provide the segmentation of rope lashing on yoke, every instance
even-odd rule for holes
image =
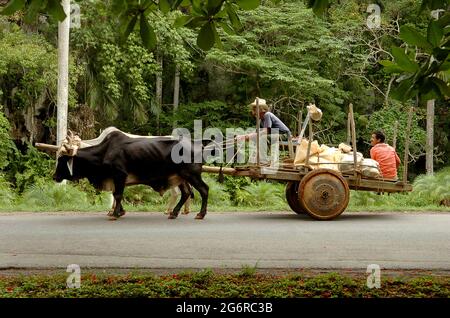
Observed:
[[[67,135],[57,152],[57,157],[61,157],[59,156],[64,155],[70,156],[72,157],[76,155],[79,148],[81,148],[81,141],[82,141],[80,137],[69,130]]]
[[[69,130],[67,135],[65,139],[62,143],[56,154],[58,159],[61,155],[66,155],[70,157],[72,157],[67,161],[67,165],[71,176],[73,176],[73,157],[76,156],[78,150],[81,146],[81,139],[80,137]]]

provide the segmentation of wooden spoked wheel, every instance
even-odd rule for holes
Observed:
[[[302,207],[301,206],[299,200],[298,192],[299,182],[291,181],[290,181],[286,184],[286,188],[285,193],[288,204],[293,211],[298,214],[304,214],[306,213]]]
[[[302,209],[313,218],[319,220],[330,220],[340,215],[347,207],[349,200],[349,188],[347,183],[339,172],[329,169],[316,169],[305,175],[300,182],[298,189],[298,201]]]

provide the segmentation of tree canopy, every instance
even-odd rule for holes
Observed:
[[[319,142],[334,145],[346,140],[348,103],[353,103],[358,134],[358,148],[367,155],[371,130],[383,128],[392,142],[395,121],[404,126],[408,109],[417,103],[415,93],[421,93],[422,99],[436,97],[435,162],[442,165],[448,164],[450,149],[448,130],[450,123],[448,103],[448,56],[444,58],[444,53],[448,52],[448,25],[440,32],[436,27],[448,14],[441,14],[437,21],[430,16],[430,7],[422,8],[422,0],[377,1],[381,8],[381,26],[372,29],[367,26],[369,0],[329,1],[319,17],[307,6],[313,4],[302,0],[258,1],[258,6],[242,8],[247,1],[222,1],[219,12],[210,11],[210,24],[214,24],[214,45],[207,50],[199,38],[206,21],[200,19],[204,12],[196,9],[208,5],[208,1],[183,1],[176,7],[149,6],[148,10],[128,12],[128,21],[136,20],[127,37],[123,25],[125,8],[131,8],[139,1],[100,1],[78,0],[81,10],[81,29],[71,29],[69,127],[87,139],[95,137],[101,129],[113,124],[123,130],[141,134],[170,134],[174,126],[191,128],[195,119],[203,119],[203,128],[252,127],[254,122],[247,105],[257,96],[264,98],[271,104],[273,112],[283,120],[294,133],[298,132],[298,118],[305,115],[305,105],[314,101],[324,112],[323,120],[314,126]],[[23,1],[23,6],[11,13],[11,7],[15,1],[10,1],[0,18],[0,102],[4,116],[9,122],[8,130],[19,148],[24,149],[26,142],[35,141],[53,143],[55,138],[56,106],[57,14],[48,7],[52,1],[44,1],[34,17],[29,13],[33,1]],[[414,113],[411,152],[417,171],[423,168],[425,115],[422,106]],[[144,15],[150,28],[156,33],[155,45],[150,48],[141,31],[141,21]],[[399,152],[403,151],[402,133],[398,132],[397,145]],[[179,93],[179,104],[175,107],[174,92]],[[403,102],[393,101],[394,96],[401,99],[406,96]],[[178,75],[180,80],[178,90],[175,82]],[[14,155],[6,161],[16,162]],[[427,91],[419,85],[432,87]]]

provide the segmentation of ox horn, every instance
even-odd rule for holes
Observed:
[[[73,140],[74,136],[73,132],[70,130],[68,130],[67,133],[66,139],[69,144],[71,144],[72,140]]]

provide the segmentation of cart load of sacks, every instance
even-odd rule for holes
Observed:
[[[328,146],[323,144],[319,146],[318,140],[311,143],[310,152],[310,156],[307,164],[313,169],[324,168],[336,170],[345,173],[350,173],[354,172],[354,158],[351,146],[347,145],[343,143],[339,144],[338,148]],[[356,169],[361,172],[362,176],[370,178],[381,178],[381,174],[378,162],[372,159],[366,158],[359,152],[357,152],[357,165]],[[309,141],[306,139],[302,139],[302,142],[297,147],[295,155],[294,164],[296,166],[302,166],[306,165],[307,150]]]

